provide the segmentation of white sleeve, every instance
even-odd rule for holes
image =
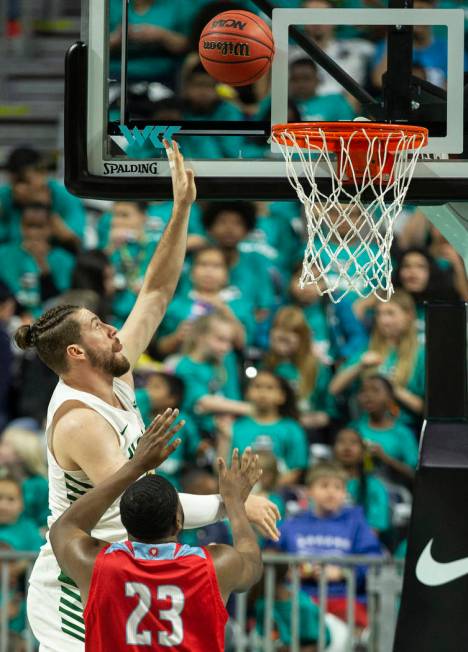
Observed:
[[[185,520],[184,525],[184,529],[191,529],[208,525],[225,518],[226,515],[224,506],[220,494],[206,495],[195,495],[183,493],[179,493],[179,497],[184,513]]]

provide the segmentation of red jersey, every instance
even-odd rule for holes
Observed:
[[[219,589],[213,562],[206,549],[173,543],[154,545],[128,542],[111,544],[101,550],[95,561],[88,599],[84,613],[86,635],[85,652],[141,652],[152,650],[160,652],[222,652],[224,648],[224,631],[227,620],[227,613]]]

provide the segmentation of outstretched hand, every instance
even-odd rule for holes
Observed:
[[[140,466],[143,473],[154,469],[161,465],[177,448],[181,442],[180,438],[175,439],[173,442],[169,443],[174,436],[185,424],[185,420],[173,425],[179,414],[179,410],[169,408],[161,415],[157,415],[138,443],[133,459],[134,463]]]
[[[225,461],[221,458],[218,458],[219,486],[220,493],[223,499],[236,498],[245,502],[252,489],[262,475],[262,470],[260,466],[258,455],[254,454],[250,448],[247,448],[243,454],[239,464],[239,453],[238,449],[234,449],[231,463],[231,469],[227,468]]]
[[[174,204],[178,204],[191,205],[196,199],[196,189],[193,170],[185,168],[183,156],[176,141],[172,140],[171,144],[166,140],[163,141],[167,153],[169,164],[171,170]]]

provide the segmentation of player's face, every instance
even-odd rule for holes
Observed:
[[[377,327],[382,336],[389,339],[398,338],[405,334],[407,332],[411,322],[411,317],[399,305],[394,302],[390,302],[386,304],[381,304],[377,307],[376,316],[376,321]]]
[[[315,95],[318,81],[316,72],[311,65],[300,65],[292,65],[289,80],[289,91],[292,98],[299,101],[303,101],[307,100]]]
[[[210,230],[210,234],[221,247],[232,248],[236,247],[240,241],[246,237],[247,233],[246,227],[241,215],[235,212],[227,211],[222,211],[217,217]]]
[[[90,364],[93,368],[104,372],[114,377],[119,377],[129,371],[130,367],[130,363],[122,352],[122,345],[117,336],[117,330],[112,326],[103,322],[93,313],[87,310],[82,310],[80,316],[81,324],[81,342]]]
[[[204,292],[214,292],[219,291],[227,284],[227,266],[222,252],[214,250],[208,250],[198,255],[192,269],[192,279],[195,289]]]
[[[232,349],[233,331],[231,325],[222,321],[215,320],[211,324],[208,332],[204,337],[204,345],[205,353],[208,358],[212,358],[220,362],[228,352],[229,353]]]
[[[309,488],[309,495],[318,511],[325,513],[332,513],[337,511],[344,506],[346,498],[346,491],[344,483],[340,478],[334,477],[323,477],[316,480]]]
[[[417,293],[425,290],[429,281],[429,264],[426,258],[422,255],[416,252],[405,255],[400,266],[399,274],[402,285],[405,290],[411,293]]]
[[[285,397],[277,379],[269,373],[259,372],[257,376],[250,383],[247,392],[247,400],[255,405],[259,409],[267,409],[275,407],[280,407],[285,401]]]
[[[334,448],[335,458],[345,467],[357,465],[362,462],[364,449],[363,442],[359,435],[354,430],[344,429],[338,433]]]
[[[20,488],[16,483],[5,480],[0,481],[0,525],[14,523],[23,510],[23,502]]]
[[[376,379],[365,379],[362,384],[362,388],[358,396],[359,403],[363,411],[370,413],[383,412],[389,409],[389,405],[390,399],[388,391],[382,382]]]

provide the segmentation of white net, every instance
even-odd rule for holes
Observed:
[[[321,129],[316,129],[314,138],[301,132],[301,144],[293,131],[288,131],[287,126],[272,137],[285,156],[287,175],[305,209],[308,237],[300,285],[315,284],[321,294],[327,294],[334,303],[339,302],[350,292],[364,298],[373,293],[382,301],[387,301],[393,292],[391,254],[394,222],[401,211],[420,151],[424,144],[420,135],[404,133],[397,127],[386,136],[374,135],[356,124],[356,131],[345,137],[336,138],[338,156],[329,151],[329,135]],[[328,195],[321,192],[315,180],[320,169],[322,176],[324,165],[331,177],[331,190]],[[358,140],[362,152],[359,170],[352,149]]]

